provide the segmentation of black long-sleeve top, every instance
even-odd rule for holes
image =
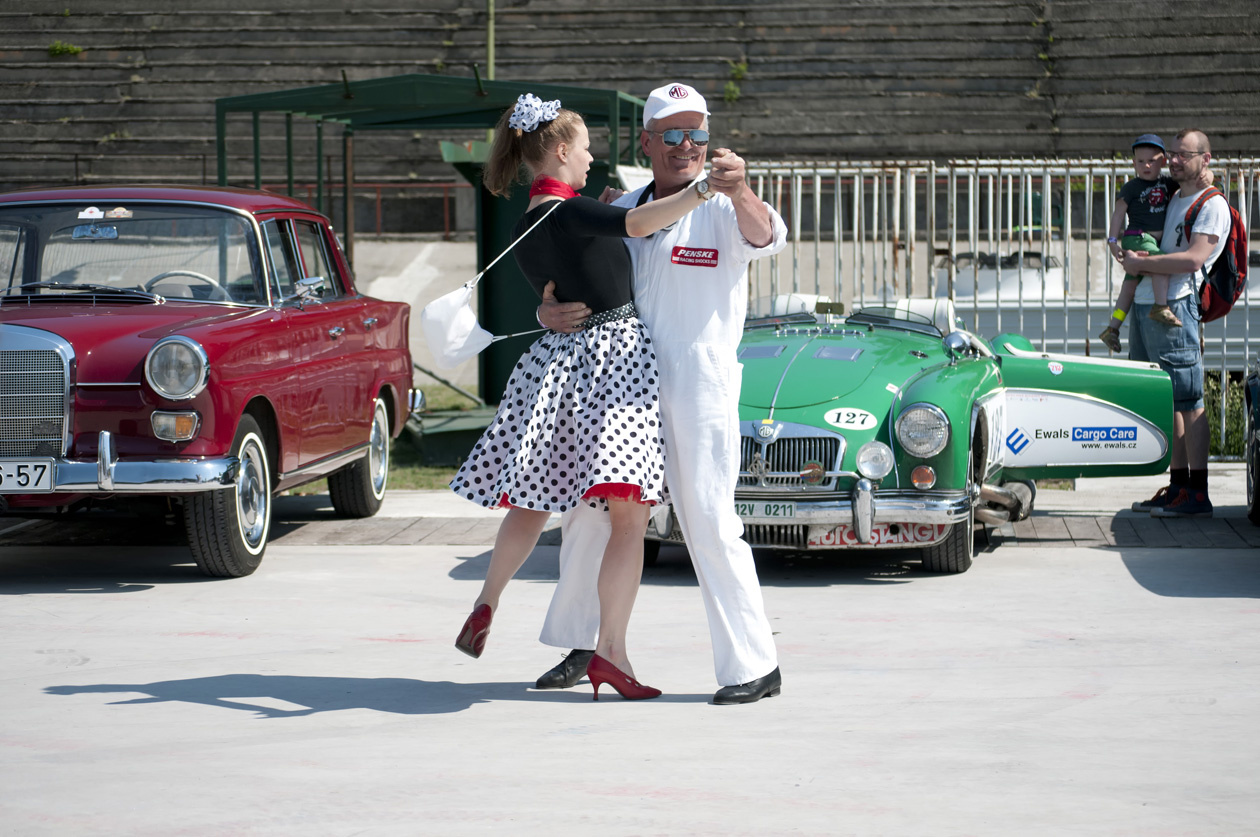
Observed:
[[[555,281],[555,297],[560,302],[579,301],[586,303],[594,314],[618,308],[632,301],[632,263],[623,239],[627,235],[625,219],[629,209],[604,204],[592,198],[580,196],[566,200],[515,247],[514,255],[518,265],[539,297],[548,281]],[[520,236],[553,206],[550,202],[545,202],[522,216],[515,227],[514,236]]]

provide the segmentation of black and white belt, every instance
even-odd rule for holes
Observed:
[[[583,328],[590,329],[606,323],[612,322],[637,316],[637,311],[633,302],[631,302],[617,308],[594,314],[584,322]]]

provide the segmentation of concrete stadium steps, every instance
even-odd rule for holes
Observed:
[[[1205,9],[1123,0],[976,0],[735,2],[682,7],[664,3],[630,6],[605,0],[499,0],[496,9],[496,77],[506,79],[618,88],[640,96],[669,78],[693,82],[710,100],[717,137],[751,159],[1003,156],[1094,156],[1125,152],[1132,134],[1150,129],[1172,135],[1186,123],[1208,130],[1220,153],[1253,153],[1260,142],[1260,25],[1254,0],[1221,0]],[[325,84],[418,72],[471,77],[474,62],[485,72],[485,6],[457,0],[377,0],[368,8],[313,9],[298,0],[276,0],[247,11],[240,0],[203,0],[194,8],[175,8],[158,0],[129,0],[68,10],[63,0],[35,0],[0,10],[0,188],[39,184],[79,154],[80,177],[200,180],[200,155],[214,153],[214,98]],[[358,177],[369,179],[450,178],[452,169],[441,161],[434,136],[399,133],[356,137]],[[252,179],[252,150],[247,119],[229,121],[231,180]],[[283,176],[283,123],[264,120],[263,154],[269,183]],[[299,169],[312,171],[309,122],[294,120]],[[332,125],[325,131],[326,153],[339,154],[340,132]],[[55,40],[84,49],[76,55],[49,56]],[[1164,78],[1152,71],[1152,55],[1176,68]]]

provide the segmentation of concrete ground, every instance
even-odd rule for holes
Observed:
[[[714,706],[710,646],[701,599],[685,551],[669,546],[645,575],[632,626],[632,657],[641,680],[666,691],[658,701],[592,700],[588,683],[563,692],[533,691],[532,680],[560,657],[535,639],[556,575],[556,545],[540,545],[506,595],[483,658],[473,661],[451,647],[489,560],[484,542],[354,543],[351,534],[303,542],[321,499],[285,498],[278,510],[283,529],[256,575],[238,580],[203,579],[178,541],[133,527],[90,541],[23,543],[20,531],[0,533],[0,711],[0,835],[378,835],[481,834],[1240,835],[1256,833],[1259,753],[1260,559],[1254,546],[1080,547],[988,544],[965,575],[927,576],[903,553],[758,557],[759,570],[785,676],[782,695],[749,706]],[[1078,481],[1076,490],[1040,493],[1037,519],[1106,513],[1152,492],[1160,479]],[[439,521],[433,532],[482,531],[496,516],[442,492],[392,494],[379,522]],[[1212,466],[1218,516],[1235,523],[1242,514],[1240,466]]]

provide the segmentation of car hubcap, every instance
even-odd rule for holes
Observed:
[[[247,441],[241,452],[241,466],[237,482],[237,514],[242,537],[251,548],[258,546],[264,535],[269,498],[263,452],[255,445]]]
[[[386,416],[383,406],[378,402],[374,414],[369,447],[369,466],[374,494],[379,498],[382,494],[385,487],[388,470],[388,433],[386,425]]]

